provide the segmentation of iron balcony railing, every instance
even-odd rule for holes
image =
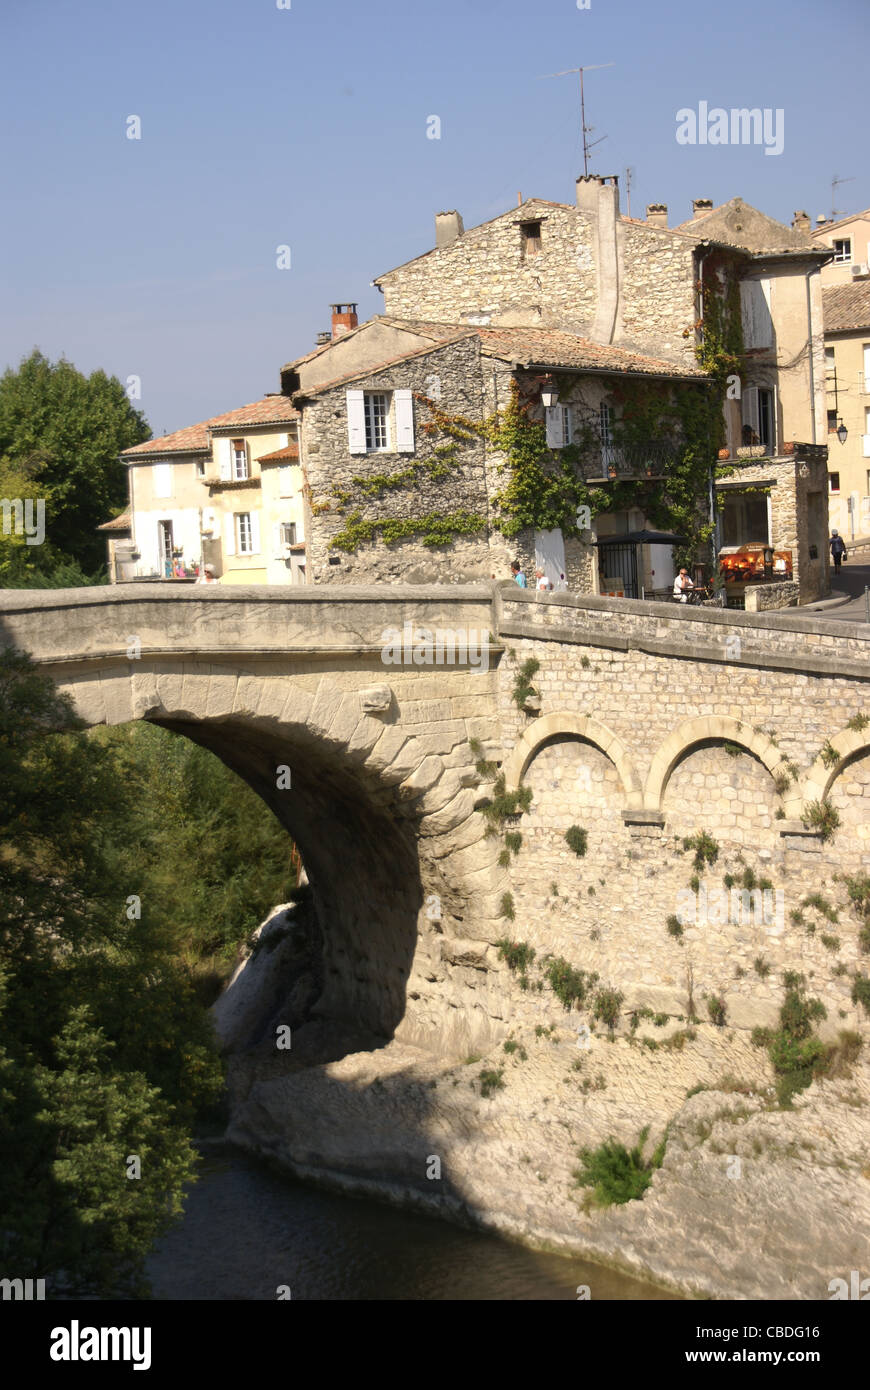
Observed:
[[[609,442],[602,442],[598,450],[590,454],[581,464],[585,479],[611,478],[624,479],[655,478],[665,476],[678,457],[680,445],[668,440],[650,440],[652,441],[616,444]]]

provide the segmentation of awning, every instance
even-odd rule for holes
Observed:
[[[675,534],[648,530],[639,530],[611,536],[599,540],[594,543],[598,547],[610,544],[662,544],[667,545],[688,544],[688,539]]]

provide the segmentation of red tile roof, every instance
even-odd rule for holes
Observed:
[[[233,427],[294,421],[298,419],[298,413],[293,407],[288,397],[281,394],[273,394],[265,397],[261,400],[215,417],[207,422],[210,430]]]
[[[870,328],[870,279],[859,280],[839,286],[823,286],[823,315],[825,332],[864,331]]]
[[[706,375],[699,367],[656,358],[614,346],[598,344],[561,330],[542,328],[474,328],[481,340],[483,354],[517,362],[524,366],[560,367],[684,378],[702,378]]]
[[[287,396],[275,394],[167,435],[152,439],[124,451],[121,456],[126,457],[154,454],[205,453],[209,448],[209,431],[227,428],[240,428],[244,426],[297,421],[298,415]]]
[[[290,444],[288,446],[258,457],[258,462],[263,463],[282,462],[292,460],[298,460],[299,456],[299,449],[297,444]]]

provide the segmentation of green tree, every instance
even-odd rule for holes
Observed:
[[[126,471],[119,459],[120,452],[150,437],[151,432],[142,413],[133,408],[119,380],[98,369],[86,377],[64,358],[53,364],[36,348],[17,370],[8,369],[0,379],[0,455],[38,481],[50,501],[46,517],[48,541],[54,547],[90,573],[105,563],[104,541],[94,528],[121,510],[127,501]]]
[[[0,1013],[0,1211],[16,1215],[0,1222],[0,1261],[21,1277],[48,1276],[73,1291],[106,1293],[140,1287],[142,1263],[154,1237],[180,1207],[182,1184],[193,1172],[187,1128],[197,1110],[217,1099],[222,1083],[209,1026],[187,972],[176,962],[174,922],[147,906],[131,914],[127,899],[138,892],[140,850],[127,834],[137,815],[135,779],[120,778],[112,750],[82,731],[70,704],[24,653],[8,649],[0,652]],[[142,1158],[142,1179],[130,1179],[125,1166],[128,1154]]]

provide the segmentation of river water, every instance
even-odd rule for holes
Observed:
[[[574,1300],[579,1285],[588,1285],[593,1300],[669,1300],[674,1295],[583,1260],[532,1251],[489,1234],[468,1230],[369,1200],[336,1195],[300,1183],[228,1148],[209,1148],[201,1160],[200,1179],[189,1191],[184,1218],[155,1248],[147,1266],[155,1298],[171,1300],[276,1300],[279,1286],[288,1286],[293,1300]]]

